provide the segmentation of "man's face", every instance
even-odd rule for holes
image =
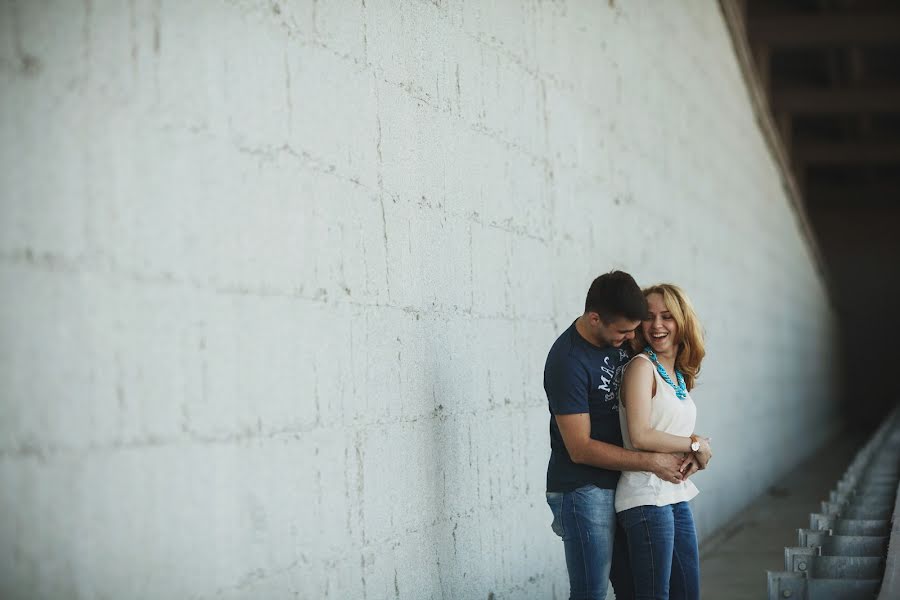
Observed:
[[[599,316],[592,312],[592,317],[596,317],[596,333],[599,338],[607,344],[615,347],[619,347],[625,342],[634,338],[635,332],[641,324],[641,320],[629,320],[623,317],[619,317],[608,323],[599,318]]]

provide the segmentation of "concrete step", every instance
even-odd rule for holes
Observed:
[[[778,572],[768,571],[768,599],[813,600],[871,600],[879,590],[880,579],[861,580],[857,579],[810,579],[804,574],[792,572]]]
[[[833,535],[828,531],[821,531],[805,529],[799,529],[798,534],[798,546],[813,547],[820,547],[820,554],[825,555],[852,556],[885,556],[888,538],[884,536],[857,536]]]

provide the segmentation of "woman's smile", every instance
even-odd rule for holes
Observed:
[[[670,311],[664,302],[661,294],[655,293],[647,295],[648,307],[648,314],[642,323],[642,332],[647,342],[657,353],[667,351],[675,342],[675,337],[678,327]]]

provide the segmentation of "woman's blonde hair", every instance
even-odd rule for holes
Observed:
[[[700,324],[691,302],[683,291],[676,285],[662,283],[641,290],[645,298],[654,293],[660,294],[666,307],[671,314],[678,327],[676,342],[679,346],[675,362],[675,368],[682,372],[687,389],[693,389],[700,372],[701,363],[705,355],[703,335]],[[635,337],[636,341],[640,338],[637,351],[641,350],[647,345],[640,327]]]

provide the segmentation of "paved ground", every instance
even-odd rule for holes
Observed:
[[[820,450],[813,460],[807,461],[770,488],[767,493],[755,500],[747,510],[735,518],[732,526],[715,534],[700,546],[702,600],[758,600],[766,597],[766,570],[783,570],[784,547],[796,545],[798,528],[808,526],[810,512],[817,512],[821,502],[835,485],[865,439],[860,437],[844,437]]]

